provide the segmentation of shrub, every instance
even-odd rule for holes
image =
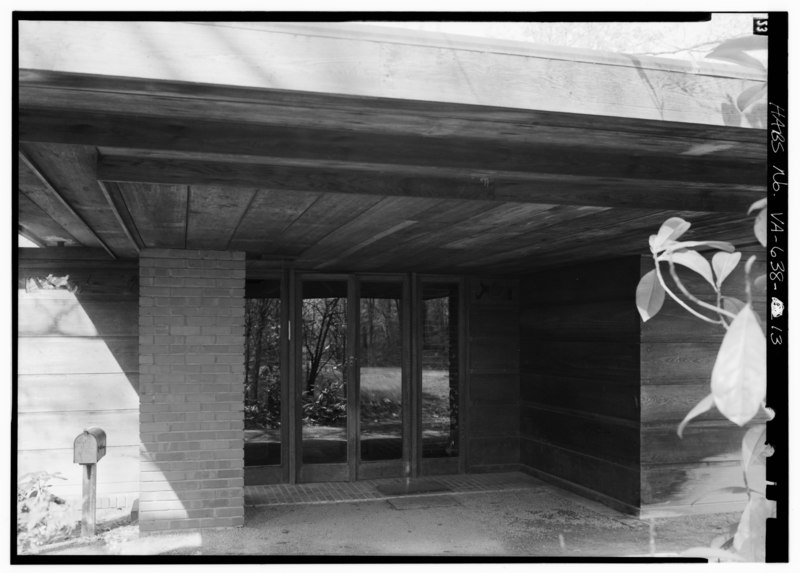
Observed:
[[[50,493],[50,480],[55,479],[67,479],[59,474],[53,474],[43,471],[23,475],[18,481],[17,490],[17,549],[18,553],[35,551],[39,546],[56,541],[67,536],[74,530],[76,522],[72,510],[64,500]]]

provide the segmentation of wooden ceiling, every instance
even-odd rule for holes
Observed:
[[[21,70],[19,88],[18,220],[20,231],[40,244],[104,248],[114,258],[135,258],[143,248],[243,250],[251,257],[285,262],[303,269],[338,271],[493,272],[515,274],[577,261],[646,251],[647,239],[667,217],[682,216],[694,224],[689,236],[752,243],[752,226],[746,212],[749,205],[765,195],[765,135],[761,130],[476,106],[142,80]]]

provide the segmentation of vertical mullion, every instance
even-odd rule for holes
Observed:
[[[358,278],[352,275],[347,278],[348,291],[347,302],[347,329],[346,334],[349,351],[346,358],[348,363],[347,374],[347,382],[348,387],[347,398],[347,444],[349,481],[357,480],[357,470],[360,422],[359,418],[360,408],[360,380],[359,351],[358,347],[360,324],[360,292]]]
[[[420,356],[422,344],[421,306],[422,302],[421,293],[421,283],[419,277],[416,273],[412,273],[411,280],[411,373],[410,395],[411,401],[410,431],[412,436],[411,447],[411,477],[421,476],[422,450],[421,409],[421,381],[422,377]]]
[[[289,338],[290,314],[290,298],[289,283],[289,269],[284,269],[281,274],[280,281],[280,363],[279,367],[281,384],[280,392],[281,400],[281,467],[282,481],[291,483],[293,479],[292,465],[294,457],[292,447],[293,440],[292,421],[294,417],[291,415],[293,402],[291,398],[292,376],[290,344]]]
[[[402,283],[401,314],[400,318],[401,322],[402,357],[401,364],[401,396],[402,418],[402,445],[403,477],[412,477],[412,449],[413,437],[412,412],[413,408],[412,403],[411,381],[415,378],[412,374],[412,343],[411,328],[412,320],[410,284],[409,275],[404,275]]]
[[[468,449],[469,401],[469,381],[468,340],[469,327],[468,320],[469,299],[471,295],[468,278],[462,277],[458,284],[458,293],[459,299],[458,310],[458,327],[457,334],[459,338],[458,344],[459,360],[459,379],[458,383],[459,395],[458,429],[459,437],[459,473],[466,473],[468,461]]]
[[[300,338],[302,334],[301,324],[302,320],[302,278],[294,272],[290,272],[290,307],[293,311],[290,313],[291,323],[290,359],[289,363],[291,368],[290,377],[290,441],[292,453],[290,468],[290,483],[299,483],[302,467],[302,418],[300,411],[302,400],[301,396],[302,360],[301,352],[302,346]]]

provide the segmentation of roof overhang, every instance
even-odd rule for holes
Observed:
[[[749,236],[739,230],[749,204],[764,196],[766,176],[763,130],[724,127],[723,101],[766,79],[728,66],[693,70],[679,64],[613,55],[449,39],[422,34],[374,33],[356,25],[317,25],[126,22],[20,22],[19,128],[20,142],[20,223],[29,233],[51,225],[49,245],[58,242],[58,227],[68,244],[105,248],[113,257],[132,257],[143,247],[238,249],[288,259],[308,268],[355,270],[517,271],[582,257],[636,252],[660,221],[677,214],[706,223],[706,231],[724,232],[729,239]]]

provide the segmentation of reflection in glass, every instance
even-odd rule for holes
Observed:
[[[422,295],[423,299],[422,390],[422,435],[423,457],[433,458],[457,456],[459,451],[458,428],[458,395],[459,372],[458,339],[458,284],[438,283],[423,283]]]
[[[347,461],[347,412],[347,355],[347,285],[343,282],[308,282],[303,283],[302,318],[302,369],[304,388],[302,395],[302,463],[330,463]]]
[[[360,457],[363,461],[389,460],[402,458],[402,344],[401,315],[402,283],[363,282],[361,286],[360,313],[360,442],[361,446]]]
[[[262,281],[258,288],[260,298],[248,298],[245,303],[245,363],[244,416],[245,466],[281,465],[281,391],[280,368],[280,335],[281,315],[280,280],[270,281]]]

